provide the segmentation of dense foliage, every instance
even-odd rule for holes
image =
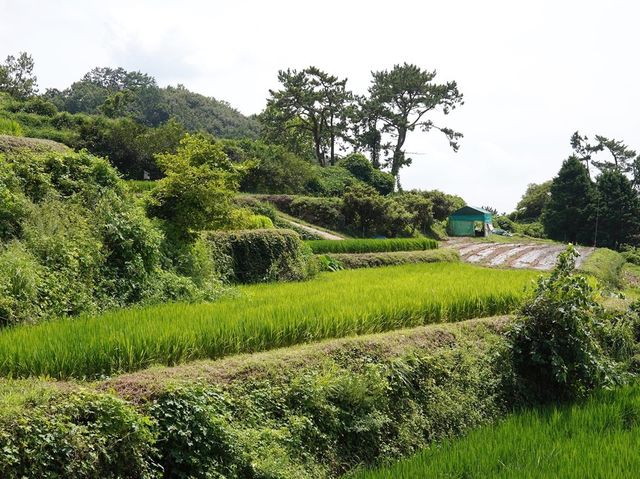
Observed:
[[[313,275],[315,271],[315,265],[307,247],[301,243],[299,237],[295,232],[288,230],[271,230],[255,229],[257,230],[210,233],[205,237],[215,254],[217,264],[227,265],[228,271],[222,271],[225,278],[234,282],[249,283],[275,281],[299,280],[306,279]]]
[[[161,246],[163,234],[145,215],[144,211],[132,201],[117,173],[106,161],[84,152],[35,152],[28,150],[13,150],[0,155],[0,215],[2,219],[0,231],[0,270],[5,281],[0,284],[0,323],[5,324],[37,321],[47,317],[92,313],[108,308],[142,302],[162,301],[170,297],[195,298],[199,287],[189,275],[179,276],[163,263]],[[172,290],[179,283],[181,292]]]
[[[619,380],[613,363],[603,347],[601,340],[607,334],[604,323],[604,312],[596,300],[596,293],[586,277],[573,273],[578,252],[570,245],[567,250],[559,255],[556,267],[549,277],[539,277],[534,295],[524,306],[509,335],[511,342],[511,355],[518,380],[518,387],[522,389],[524,397],[533,402],[563,400],[586,396],[591,390],[615,384]],[[633,338],[632,327],[629,323],[627,327]]]

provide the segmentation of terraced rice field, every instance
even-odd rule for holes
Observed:
[[[549,243],[506,243],[478,242],[464,239],[460,240],[455,239],[444,243],[442,247],[450,247],[458,250],[463,261],[493,267],[501,267],[521,269],[533,269],[545,271],[552,269],[559,254],[566,249],[566,245]],[[576,268],[580,266],[589,255],[593,252],[594,248],[580,247],[577,248],[581,255],[576,262]]]
[[[478,429],[462,439],[449,441],[439,446],[430,448],[407,460],[401,461],[388,467],[353,475],[349,479],[417,479],[421,478],[480,479],[545,479],[552,478],[575,479],[591,478],[606,479],[636,479],[640,470],[640,456],[637,451],[640,446],[640,386],[631,386],[615,391],[604,391],[585,403],[562,407],[552,407],[528,411],[513,416],[497,426]]]
[[[195,359],[216,358],[237,353],[259,351],[329,338],[380,332],[432,323],[460,320],[509,313],[519,304],[527,287],[538,274],[531,271],[503,271],[457,263],[436,263],[343,271],[323,274],[311,281],[296,283],[275,283],[240,287],[240,296],[223,299],[210,304],[173,304],[116,311],[99,316],[53,321],[33,326],[22,326],[0,331],[0,374],[15,377],[46,375],[58,378],[92,378],[145,368],[154,364],[172,365]]]

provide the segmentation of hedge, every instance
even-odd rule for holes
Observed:
[[[294,231],[281,229],[257,229],[252,230],[206,233],[205,238],[212,247],[214,262],[218,265],[221,276],[233,282],[244,283],[250,283],[280,280],[301,280],[313,275],[315,263],[309,250]]]

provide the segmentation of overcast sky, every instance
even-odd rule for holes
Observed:
[[[587,135],[601,134],[625,140],[630,146],[640,149],[638,33],[639,3],[632,1],[428,1],[247,1],[148,1],[0,0],[0,57],[26,50],[34,56],[40,90],[50,87],[64,88],[95,66],[119,66],[152,74],[161,85],[182,83],[191,90],[225,100],[245,114],[261,112],[270,88],[277,87],[277,69],[315,66],[349,80],[348,85],[354,92],[365,93],[372,70],[391,68],[395,63],[410,62],[438,72],[438,81],[456,80],[465,97],[465,104],[445,118],[444,124],[464,133],[459,152],[453,154],[442,134],[414,132],[405,145],[415,163],[401,172],[403,188],[439,189],[461,195],[469,204],[494,206],[501,211],[512,210],[529,182],[540,182],[553,177],[570,152],[569,138],[576,129]]]

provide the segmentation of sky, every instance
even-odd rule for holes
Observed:
[[[640,102],[637,21],[640,16],[640,1],[530,1],[456,0],[388,1],[326,0],[314,2],[276,0],[192,1],[142,0],[78,1],[0,0],[0,59],[25,50],[34,57],[39,88],[65,88],[95,66],[118,66],[151,74],[161,86],[181,83],[191,90],[226,101],[246,115],[262,111],[270,90],[278,87],[277,70],[313,65],[348,80],[350,90],[365,94],[373,71],[393,68],[394,64],[408,62],[437,72],[436,81],[456,81],[466,103],[448,115],[433,119],[464,134],[459,152],[454,153],[441,133],[413,131],[405,146],[414,163],[401,171],[402,188],[437,189],[462,196],[468,204],[512,211],[528,184],[551,179],[571,152],[569,140],[574,130],[590,136],[598,134],[619,139],[640,150]]]

